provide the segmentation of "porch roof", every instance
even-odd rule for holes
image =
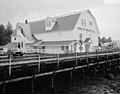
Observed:
[[[66,41],[44,41],[40,44],[38,45],[41,46],[68,46],[74,42],[74,40],[70,40]]]
[[[91,39],[90,38],[86,38],[84,42],[85,43],[90,42]]]
[[[11,49],[17,47],[18,43],[16,42],[12,42],[14,43],[9,43],[4,46],[3,47],[3,48],[7,48]]]

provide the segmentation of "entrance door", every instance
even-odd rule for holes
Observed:
[[[77,51],[76,46],[77,48],[77,44],[75,42],[74,47],[74,52],[76,52]]]
[[[85,45],[85,52],[89,52],[90,44],[88,43],[86,44]]]

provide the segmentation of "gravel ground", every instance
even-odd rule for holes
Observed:
[[[75,82],[74,87],[71,88],[65,91],[67,92],[64,94],[120,94],[120,75],[115,77],[113,78],[115,79],[111,78],[113,79],[102,78],[104,77],[88,79],[83,81],[78,82],[78,81]]]

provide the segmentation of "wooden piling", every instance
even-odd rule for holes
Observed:
[[[94,76],[96,79],[96,73],[97,71],[96,66],[94,66]]]
[[[36,71],[34,69],[34,71],[31,83],[31,93],[33,94],[34,92],[34,87],[35,77]]]
[[[70,80],[72,86],[73,84],[73,71],[71,71],[70,74]]]
[[[84,80],[85,77],[85,71],[84,67],[82,69],[83,73],[82,74]]]
[[[52,75],[52,89],[54,86],[54,77]]]
[[[55,88],[54,83],[55,75],[55,71],[54,69],[52,76],[51,87],[54,88]]]
[[[106,75],[106,71],[104,70],[106,70],[105,65],[104,63],[103,66],[103,75],[105,76]]]
[[[3,94],[6,94],[6,72],[5,72],[3,80]]]

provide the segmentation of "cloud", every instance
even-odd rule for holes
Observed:
[[[107,4],[120,4],[120,0],[104,0],[104,3]]]

